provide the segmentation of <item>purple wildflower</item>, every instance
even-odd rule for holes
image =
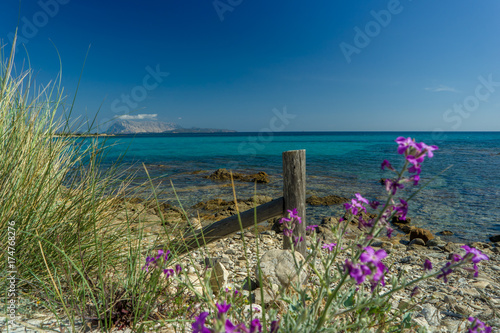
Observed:
[[[419,147],[422,152],[427,153],[427,156],[430,158],[434,157],[433,156],[433,151],[440,149],[436,146],[435,145],[429,146],[422,142],[418,144]]]
[[[386,179],[385,182],[386,191],[392,193],[392,195],[395,195],[398,189],[400,189],[404,188],[404,185],[399,183],[398,181],[394,181],[390,179]]]
[[[410,181],[413,181],[413,185],[416,186],[417,186],[420,180],[420,176],[419,175],[415,175],[410,177]]]
[[[406,138],[402,137],[399,137],[395,140],[398,144],[399,145],[397,150],[398,154],[404,154],[408,148],[413,147],[415,147],[415,143],[410,137]]]
[[[421,172],[421,166],[417,164],[416,166],[415,164],[413,165],[412,166],[408,168],[408,172],[411,173],[416,173],[418,176]]]
[[[175,271],[178,276],[180,274],[182,270],[182,266],[179,264],[178,263],[175,267]]]
[[[467,245],[460,246],[466,251],[466,255],[463,257],[469,259],[475,264],[479,263],[482,260],[489,260],[489,257],[481,252],[481,251],[475,248],[472,248]],[[469,254],[472,254],[472,256],[469,256]]]
[[[324,244],[322,247],[324,249],[328,249],[329,252],[332,252],[334,248],[337,244],[338,243],[332,243],[328,244]]]
[[[225,300],[222,304],[216,303],[216,306],[218,310],[219,314],[223,314],[227,312],[231,306],[231,304],[227,304]]]
[[[452,261],[457,262],[462,261],[463,259],[463,257],[457,254],[452,254]]]
[[[278,331],[279,327],[279,321],[272,321],[270,325],[270,333],[276,333]]]
[[[363,202],[361,203],[369,204],[369,201],[360,195],[360,193],[356,193],[355,195],[358,202]]]
[[[392,236],[392,234],[394,231],[393,227],[392,229],[388,224],[386,227],[386,236],[389,238],[393,237]]]
[[[290,218],[291,219],[296,219],[300,225],[301,221],[301,217],[298,216],[297,208],[292,209],[294,210],[288,210]]]
[[[421,164],[424,160],[424,155],[419,155],[415,156],[411,155],[408,155],[406,158],[406,160],[415,166]]]
[[[238,327],[233,324],[228,318],[225,323],[225,332],[228,333],[233,333],[238,332]]]
[[[311,225],[306,227],[306,231],[314,232],[315,230],[318,226],[319,225]]]
[[[209,314],[208,312],[202,312],[196,319],[192,324],[193,333],[211,333],[210,328],[209,330],[206,326],[205,328],[205,323],[206,319]]]
[[[384,249],[381,249],[375,252],[375,250],[371,247],[369,246],[364,248],[365,252],[362,253],[360,257],[360,261],[364,263],[372,263],[376,265],[383,259],[388,256]]]
[[[492,328],[488,326],[484,325],[486,324],[484,323],[478,319],[473,317],[469,317],[468,320],[472,323],[471,326],[468,331],[470,333],[478,333],[482,332],[486,333],[490,333],[492,332]]]
[[[427,258],[424,263],[424,270],[427,270],[425,271],[430,270],[428,271],[432,270],[433,267],[431,261],[430,262]]]
[[[254,318],[250,324],[250,333],[259,332],[259,333],[262,332],[262,326],[259,319],[257,318]]]
[[[297,246],[298,244],[299,243],[303,241],[303,237],[301,235],[300,239],[299,237],[295,237],[294,241],[294,245]]]
[[[283,230],[283,234],[287,237],[292,237],[293,234],[293,230],[292,229],[284,228]]]
[[[395,171],[395,170],[392,166],[389,161],[385,159],[382,163],[381,166],[381,170],[385,170],[383,169],[388,168],[390,170]]]
[[[443,278],[444,282],[447,283],[448,281],[448,280],[447,276],[453,272],[452,269],[448,268],[451,264],[450,262],[447,262],[445,266],[446,267],[441,268],[442,273],[441,273],[438,275],[437,276],[438,279]]]
[[[354,264],[347,259],[346,259],[345,263],[345,267],[350,275],[350,276],[356,280],[357,284],[360,284],[364,282],[365,278],[371,274],[371,271],[369,267],[365,265],[361,264]]]
[[[353,213],[351,214],[357,215],[362,209],[365,213],[366,212],[366,208],[360,203],[357,200],[353,199],[352,198],[351,203],[344,203],[344,206],[346,210],[349,210]]]
[[[396,211],[396,215],[399,216],[400,216],[401,220],[406,220],[406,216],[408,211],[408,204],[405,200],[401,199],[400,200],[401,203],[393,207],[395,208],[392,208]]]
[[[174,270],[172,269],[164,269],[163,272],[166,276],[166,278],[170,278],[169,277],[174,275]]]
[[[369,204],[371,208],[375,210],[380,206],[380,202],[379,201],[375,201],[375,200],[369,203]]]

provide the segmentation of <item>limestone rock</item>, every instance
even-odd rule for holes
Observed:
[[[292,253],[288,250],[273,249],[265,253],[260,260],[260,266],[265,284],[277,284],[278,286],[287,287],[292,283],[298,282],[302,284],[306,281],[307,275],[305,268],[302,268],[298,275],[297,273]],[[296,250],[295,255],[298,263],[304,262],[304,257]],[[259,276],[258,266],[254,267],[255,277]]]
[[[210,284],[213,292],[216,294],[227,284],[229,276],[229,274],[225,267],[224,267],[222,263],[218,262],[216,262],[211,272],[210,280]]]
[[[434,306],[430,304],[424,304],[423,307],[422,311],[419,313],[426,319],[427,323],[431,326],[438,326],[440,323],[440,314],[438,309]]]

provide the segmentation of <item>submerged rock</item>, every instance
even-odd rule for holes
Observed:
[[[500,242],[500,235],[494,235],[496,236],[489,237],[489,240],[492,242],[496,242],[494,243],[499,242]]]
[[[270,183],[269,175],[265,172],[262,171],[255,174],[246,175],[241,173],[233,172],[232,175],[233,180],[238,181],[249,182],[266,183]],[[225,169],[217,169],[217,170],[205,178],[212,180],[221,181],[231,181],[231,172]]]
[[[306,203],[307,203],[314,206],[320,206],[318,205],[328,206],[332,205],[345,203],[350,201],[351,200],[347,198],[334,195],[329,195],[324,197],[320,197],[313,195],[306,199]]]

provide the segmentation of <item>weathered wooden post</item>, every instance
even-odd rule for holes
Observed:
[[[306,159],[305,150],[295,150],[291,151],[286,151],[282,153],[283,163],[283,186],[284,208],[284,216],[288,214],[287,210],[297,209],[298,215],[302,218],[302,223],[296,225],[293,233],[292,240],[302,237],[303,241],[299,242],[295,248],[298,251],[305,257],[306,255],[306,209],[305,205],[306,197]],[[288,237],[283,237],[283,249],[291,249],[291,244]]]

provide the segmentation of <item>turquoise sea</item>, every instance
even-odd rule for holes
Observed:
[[[266,171],[272,178],[271,184],[257,184],[257,193],[277,197],[282,196],[282,151],[301,149],[306,149],[307,193],[322,196],[332,194],[351,198],[357,192],[370,199],[384,199],[385,191],[379,180],[393,175],[388,171],[381,171],[380,164],[386,158],[395,166],[402,166],[403,158],[396,153],[397,144],[393,141],[399,136],[409,136],[425,143],[438,145],[439,149],[432,159],[426,159],[422,166],[422,184],[432,179],[431,183],[410,202],[410,214],[412,224],[427,228],[434,232],[452,230],[454,240],[470,241],[487,240],[489,236],[500,234],[500,132],[456,132],[439,135],[429,132],[283,132],[276,133],[169,134],[126,136],[106,138],[106,144],[111,145],[104,161],[105,165],[110,164],[126,152],[121,163],[137,174],[137,183],[147,180],[143,165],[147,168],[160,193],[160,198],[178,205],[170,183],[172,182],[184,207],[195,213],[190,207],[200,201],[215,198],[232,199],[232,189],[203,177],[219,168],[226,168],[238,172],[251,172]],[[344,215],[342,206],[318,207],[308,206],[307,211],[308,224],[315,224],[321,221],[321,217]],[[239,198],[249,198],[255,190],[254,184],[238,183],[236,190]],[[406,190],[399,193],[404,197],[411,193]],[[206,170],[201,173],[192,173],[200,170]]]

